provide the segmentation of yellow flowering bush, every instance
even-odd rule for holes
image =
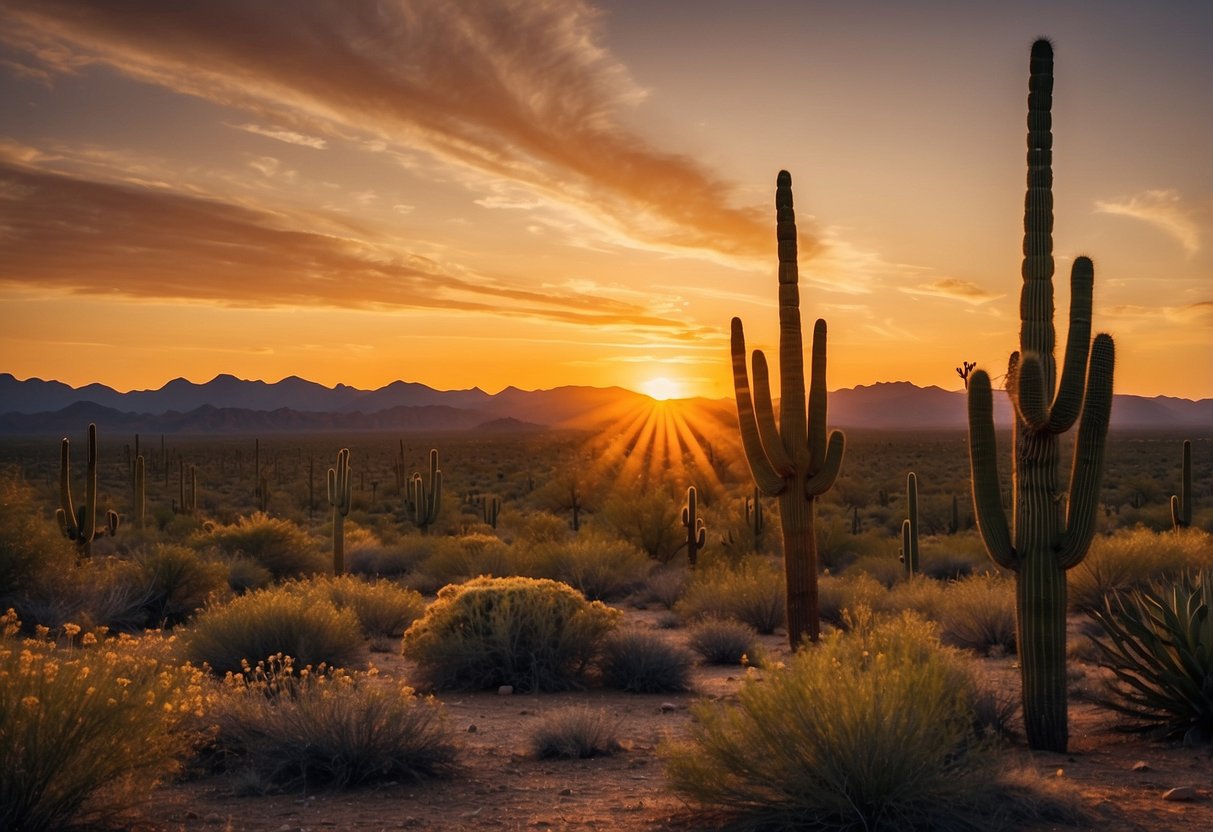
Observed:
[[[205,698],[200,671],[171,663],[171,640],[152,634],[138,640],[125,635],[106,639],[104,630],[83,632],[72,623],[55,632],[40,627],[33,638],[20,638],[18,620],[12,609],[0,619],[3,634],[0,638],[0,829],[57,830],[66,825],[107,818],[134,805],[163,777],[173,772],[190,748],[193,732],[184,728],[204,712]]]

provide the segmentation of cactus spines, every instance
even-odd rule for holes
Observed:
[[[333,509],[333,567],[335,577],[344,574],[344,520],[350,509],[352,483],[349,464],[350,454],[349,449],[343,448],[338,451],[336,468],[329,468],[327,472],[327,499]]]
[[[906,577],[910,578],[920,573],[918,510],[918,500],[916,475],[911,471],[907,477],[907,516],[902,525],[902,537],[901,560],[904,565]]]
[[[686,495],[686,503],[681,510],[681,521],[686,529],[686,544],[690,568],[694,569],[697,564],[698,553],[706,543],[706,528],[704,520],[698,514],[698,503],[697,492],[694,486],[689,486]]]
[[[789,641],[794,650],[805,638],[817,642],[820,633],[814,512],[816,499],[831,487],[840,469],[845,443],[842,432],[826,433],[827,398],[826,387],[826,321],[818,319],[814,325],[807,409],[798,281],[797,240],[790,175],[782,170],[777,177],[776,196],[779,299],[781,404],[779,426],[776,425],[765,355],[756,349],[752,357],[753,389],[747,372],[744,334],[741,319],[734,317],[731,323],[731,354],[739,425],[743,447],[754,482],[763,494],[779,497],[786,579]]]
[[[1179,495],[1172,495],[1170,503],[1173,523],[1173,528],[1177,530],[1190,527],[1192,520],[1192,490],[1191,467],[1191,440],[1184,440],[1183,445],[1181,486]]]
[[[437,520],[441,506],[442,472],[438,466],[439,457],[437,449],[431,449],[430,454],[429,488],[426,487],[421,474],[417,472],[413,474],[410,484],[411,494],[411,502],[414,523],[423,533]]]
[[[76,544],[79,556],[91,557],[91,545],[96,532],[97,474],[97,445],[96,424],[90,423],[88,427],[88,438],[85,489],[85,502],[76,507],[71,495],[70,442],[68,438],[63,438],[61,444],[60,489],[60,507],[55,512],[56,519],[62,533]]]
[[[976,370],[969,383],[969,443],[975,517],[987,551],[996,563],[1015,572],[1017,591],[1017,638],[1023,686],[1023,713],[1030,748],[1065,752],[1068,740],[1066,673],[1066,571],[1082,561],[1095,530],[1106,435],[1111,410],[1114,346],[1108,334],[1091,337],[1093,266],[1087,257],[1078,257],[1072,267],[1069,330],[1060,380],[1054,360],[1051,137],[1052,46],[1041,39],[1032,46],[1028,110],[1028,164],[1022,272],[1020,349],[1010,357],[1006,387],[1014,407],[1011,523],[1003,509],[998,476],[991,385],[987,372]],[[1067,500],[1059,485],[1059,435],[1079,421]]]

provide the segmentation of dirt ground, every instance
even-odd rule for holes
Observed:
[[[267,830],[271,832],[308,832],[312,830],[452,830],[480,828],[502,830],[685,830],[695,828],[687,806],[667,789],[657,748],[665,740],[683,735],[690,723],[689,704],[699,697],[728,698],[740,687],[746,671],[739,667],[699,667],[692,693],[637,695],[603,690],[541,695],[453,694],[440,696],[462,743],[461,773],[447,780],[387,784],[343,792],[242,796],[239,780],[227,774],[190,779],[159,787],[137,827],[142,832]],[[1116,730],[1113,715],[1077,695],[1071,699],[1071,737],[1069,754],[1031,753],[1018,741],[1024,761],[1076,791],[1089,811],[1090,821],[1080,826],[1037,825],[1026,832],[1056,829],[1106,832],[1172,830],[1213,830],[1213,754],[1208,750],[1158,743]],[[573,761],[536,759],[527,748],[532,730],[546,712],[572,704],[603,708],[618,719],[623,751],[607,757]],[[984,660],[988,673],[1018,690],[1018,675],[1011,658]],[[408,663],[392,654],[374,654],[373,660],[383,674],[409,679]],[[656,612],[628,611],[628,617],[642,626],[655,626]],[[787,653],[779,634],[761,639],[769,654]],[[1178,801],[1163,798],[1168,789],[1193,788],[1194,798]]]

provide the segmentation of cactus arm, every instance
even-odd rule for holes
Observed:
[[[67,539],[75,540],[77,535],[75,509],[72,499],[70,480],[70,441],[65,436],[61,443],[60,486],[60,508],[56,510],[56,517],[61,531]]]
[[[840,431],[835,430],[830,434],[822,466],[806,480],[805,487],[806,496],[811,497],[820,496],[832,487],[839,473],[845,450],[845,435]]]
[[[807,454],[808,446],[803,347],[798,283],[797,238],[790,173],[781,170],[777,177],[776,199],[779,297],[781,397],[780,418],[780,433],[785,448],[799,463],[802,455]]]
[[[770,462],[762,443],[751,395],[746,365],[746,353],[742,321],[734,316],[731,326],[731,348],[734,383],[739,425],[744,452],[753,478],[763,493],[771,497],[779,494],[786,488],[786,483]],[[768,412],[774,411],[768,396],[761,406]]]
[[[1078,257],[1071,268],[1071,294],[1067,340],[1057,395],[1050,410],[1047,428],[1051,433],[1064,433],[1072,427],[1082,410],[1084,389],[1083,380],[1086,372],[1090,349],[1092,318],[1092,302],[1094,273],[1092,261],[1087,257]]]
[[[1030,430],[1037,431],[1044,429],[1049,421],[1048,403],[1044,388],[1045,382],[1042,365],[1036,356],[1028,354],[1022,356],[1018,366],[1012,398],[1017,416],[1021,419]]]
[[[1061,539],[1057,555],[1060,568],[1069,569],[1081,562],[1094,535],[1099,508],[1098,491],[1101,480],[1107,431],[1110,419],[1115,352],[1112,339],[1105,333],[1096,336],[1092,345],[1086,387],[1087,391],[1075,447],[1070,484],[1066,530]]]
[[[827,406],[826,372],[827,340],[827,325],[825,319],[817,319],[814,326],[811,350],[811,370],[808,406],[808,422],[806,426],[809,444],[810,460],[810,471],[816,472],[824,465],[827,451],[826,432]]]
[[[1014,570],[1018,568],[1018,558],[1013,546],[1005,512],[1002,507],[997,462],[997,447],[993,417],[993,402],[989,376],[984,370],[977,370],[970,379],[968,400],[971,476],[975,516],[980,534],[991,557],[999,566]]]
[[[774,417],[767,362],[763,351],[755,350],[752,358],[754,396],[757,404],[755,411],[759,434],[765,454],[774,469],[781,478],[790,477],[794,472],[794,463],[784,447]]]
[[[83,517],[78,524],[79,539],[87,544],[91,542],[95,536],[96,522],[97,487],[97,432],[95,424],[90,423],[88,430],[88,445],[86,475],[86,499],[83,509]],[[89,553],[87,547],[85,553]]]

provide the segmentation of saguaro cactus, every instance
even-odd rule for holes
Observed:
[[[145,460],[142,454],[138,454],[135,458],[134,463],[133,494],[133,511],[136,528],[141,529],[145,527],[146,517]]]
[[[694,486],[689,486],[687,490],[686,501],[681,513],[681,521],[686,529],[686,543],[689,564],[692,569],[696,568],[699,550],[706,544],[706,528],[704,520],[697,514],[697,492]]]
[[[907,579],[920,572],[919,547],[918,499],[916,475],[911,471],[907,477],[907,516],[902,525],[902,539],[901,560],[904,565],[905,572]]]
[[[784,170],[778,174],[776,192],[780,337],[780,423],[776,427],[766,360],[760,349],[753,352],[753,392],[747,372],[744,333],[740,318],[731,319],[731,354],[739,423],[744,451],[755,482],[762,493],[779,499],[787,591],[788,640],[794,650],[805,637],[816,642],[820,632],[814,511],[816,499],[831,487],[839,472],[845,445],[843,433],[834,431],[826,438],[827,393],[826,388],[826,321],[817,319],[813,333],[809,393],[806,411],[803,346],[799,303],[797,242],[790,174]]]
[[[971,473],[976,521],[988,552],[996,563],[1015,572],[1017,591],[1017,634],[1023,689],[1023,713],[1030,748],[1065,752],[1068,739],[1066,675],[1066,571],[1083,560],[1095,530],[1107,428],[1111,411],[1114,352],[1113,340],[1104,333],[1090,339],[1093,267],[1088,257],[1077,257],[1072,267],[1069,330],[1060,381],[1054,359],[1051,136],[1052,46],[1040,39],[1032,46],[1028,109],[1028,164],[1022,272],[1020,350],[1011,354],[1005,386],[1014,406],[1012,524],[1008,523],[1000,495],[990,378],[984,370],[972,374],[968,399]],[[1059,486],[1059,435],[1070,429],[1081,415],[1067,496]]]
[[[344,574],[344,520],[350,509],[352,486],[349,463],[350,453],[348,449],[343,448],[338,451],[336,468],[329,468],[327,472],[327,498],[333,509],[333,568],[335,577]]]
[[[1183,446],[1181,487],[1179,495],[1172,495],[1170,503],[1174,530],[1190,527],[1192,520],[1192,490],[1191,467],[1191,440],[1185,440]]]
[[[430,449],[430,487],[426,489],[422,476],[419,472],[413,474],[411,481],[411,502],[414,524],[424,532],[437,520],[441,505],[442,473],[438,466],[439,457],[437,449]]]
[[[62,534],[77,545],[78,556],[91,557],[91,544],[97,533],[96,517],[97,495],[97,433],[95,424],[90,423],[88,427],[88,440],[85,487],[85,501],[78,507],[74,504],[71,492],[70,441],[65,437],[61,441],[60,506],[54,513]],[[115,534],[119,524],[118,515],[111,510],[106,512],[104,533]]]

